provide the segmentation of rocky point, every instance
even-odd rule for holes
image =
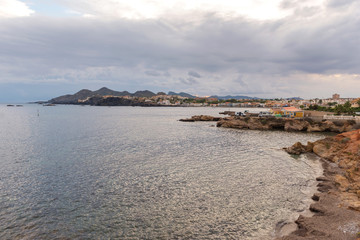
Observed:
[[[334,180],[338,187],[341,193],[341,197],[348,208],[360,211],[360,129],[348,132],[342,133],[335,136],[326,138],[313,143],[309,142],[306,146],[300,143],[296,143],[291,147],[287,148],[286,151],[291,154],[300,154],[306,152],[312,152],[324,159],[336,164],[340,169],[341,171],[333,176]]]

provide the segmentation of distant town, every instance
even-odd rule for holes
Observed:
[[[360,112],[360,98],[342,98],[339,94],[335,93],[331,97],[324,99],[315,98],[307,100],[297,97],[285,99],[281,98],[269,99],[262,99],[245,96],[221,96],[199,97],[183,92],[179,93],[171,92],[167,94],[163,92],[154,93],[148,90],[131,93],[126,91],[120,92],[104,87],[96,91],[92,91],[84,89],[72,95],[70,94],[54,98],[46,102],[39,102],[47,105],[62,104],[94,105],[101,106],[168,106],[191,107],[232,107],[253,108],[257,107],[264,108],[274,108],[293,107],[302,110],[308,110],[330,112],[337,114],[355,114]]]
[[[316,99],[305,100],[297,98],[289,99],[223,99],[219,99],[215,97],[198,97],[192,98],[184,97],[176,95],[157,95],[152,97],[139,99],[138,97],[124,96],[124,98],[133,99],[137,99],[146,102],[153,103],[158,105],[175,106],[179,106],[202,107],[206,106],[215,107],[247,107],[245,108],[254,107],[274,108],[281,107],[291,107],[291,106],[303,109],[316,110],[327,110],[336,109],[336,106],[339,105],[350,104],[349,106],[353,108],[359,108],[360,98],[340,98],[340,94],[334,94],[331,98],[324,99],[314,98]],[[114,97],[112,96],[103,96],[106,97]]]

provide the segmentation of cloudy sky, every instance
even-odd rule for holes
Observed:
[[[94,90],[104,86],[120,91],[125,90],[132,92],[139,90],[186,92],[199,95],[244,95],[262,97],[286,97],[299,96],[304,98],[329,97],[336,92],[345,97],[360,97],[360,1],[352,0],[147,0],[0,0],[0,102],[46,100],[59,95],[75,92],[83,88]]]

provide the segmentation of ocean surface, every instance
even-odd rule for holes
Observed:
[[[318,159],[309,156],[293,157],[281,150],[300,140],[304,143],[322,138],[324,134],[292,133],[277,131],[255,131],[218,128],[211,122],[185,123],[176,120],[199,114],[217,115],[228,108],[167,108],[66,106],[44,107],[40,105],[25,105],[21,107],[8,107],[0,104],[0,239],[270,239],[274,237],[274,230],[278,222],[293,221],[309,204],[309,197],[314,189],[315,179],[322,171]]]

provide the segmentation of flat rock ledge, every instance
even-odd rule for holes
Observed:
[[[345,121],[340,123],[336,122],[328,121],[315,122],[310,119],[299,119],[277,118],[246,117],[229,117],[231,118],[222,119],[217,122],[217,127],[234,128],[239,129],[262,130],[276,130],[293,131],[316,132],[334,132],[338,133],[350,131],[360,128],[359,124],[354,121]]]
[[[224,119],[220,117],[215,117],[207,115],[195,115],[190,118],[184,119],[182,119],[178,120],[184,122],[188,122],[205,121],[217,121],[215,122],[222,120],[220,119]]]
[[[286,236],[277,236],[277,239],[286,240],[311,239],[322,240],[336,240],[340,239],[347,240],[353,240],[360,239],[360,136],[360,129],[330,137],[311,143],[304,145],[299,142],[290,147],[285,149],[289,154],[298,154],[311,152],[321,157],[324,169],[324,175],[316,179],[318,182],[318,192],[314,194],[312,198],[315,202],[310,206],[310,210],[315,214],[311,217],[307,217],[300,215],[296,222],[298,229]]]
[[[221,118],[222,117],[215,117],[207,115],[196,115],[186,119],[180,119],[179,121],[187,122],[206,121],[217,121],[217,127],[230,128],[240,129],[261,130],[276,130],[293,131],[316,132],[333,132],[338,133],[352,131],[360,128],[360,124],[356,123],[357,122],[351,120],[339,122],[326,121],[316,122],[308,118],[302,119],[276,118],[252,117],[243,117],[233,116]]]

